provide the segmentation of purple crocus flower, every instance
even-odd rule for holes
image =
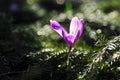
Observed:
[[[69,50],[71,50],[71,49],[74,45],[77,40],[81,35],[83,31],[84,22],[83,19],[80,19],[80,21],[77,17],[73,17],[70,24],[70,29],[69,34],[57,21],[51,20],[50,19],[50,24],[53,30],[55,30],[60,36],[64,38],[64,39],[67,43],[69,47]]]

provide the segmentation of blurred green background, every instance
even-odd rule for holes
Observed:
[[[0,0],[0,80],[120,80],[120,0]],[[60,22],[68,31],[71,19],[75,16],[79,18],[79,19],[83,18],[85,23],[84,27],[84,31],[82,35],[73,48],[70,57],[70,62],[69,69],[66,68],[66,63],[68,52],[68,47],[64,40],[54,31],[50,28],[50,19]]]

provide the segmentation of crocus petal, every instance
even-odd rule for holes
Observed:
[[[76,35],[78,32],[80,25],[79,19],[76,17],[75,17],[71,20],[70,27],[70,34]]]
[[[65,36],[66,34],[67,36],[67,31],[56,21],[50,20],[50,24],[53,30],[55,30],[60,36],[64,38]]]
[[[84,23],[83,19],[80,19],[78,29],[76,34],[75,41],[80,37],[83,32],[84,24]]]
[[[68,34],[65,36],[65,41],[67,42],[68,46],[71,46],[71,48],[74,44],[74,39],[75,39],[74,35]]]

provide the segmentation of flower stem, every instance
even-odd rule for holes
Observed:
[[[69,55],[70,57],[72,47],[70,45],[67,57],[67,61],[66,62],[67,66],[67,70],[70,70],[70,59]]]

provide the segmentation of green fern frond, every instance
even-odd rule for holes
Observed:
[[[91,79],[96,78],[93,76],[97,76],[100,72],[102,70],[108,67],[112,68],[112,66],[111,65],[117,61],[119,59],[120,59],[119,55],[120,57],[120,36],[118,36],[114,38],[113,39],[108,41],[108,42],[101,50],[96,53],[97,54],[93,59],[92,63],[90,63],[88,68],[86,72],[83,74],[88,78],[93,78]]]

